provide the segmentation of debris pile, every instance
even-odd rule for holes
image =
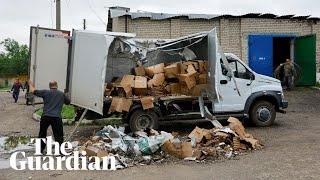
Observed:
[[[228,119],[229,125],[221,128],[204,129],[197,127],[188,135],[180,135],[176,132],[170,133],[149,129],[128,134],[124,134],[124,128],[115,128],[109,125],[99,131],[89,140],[82,145],[79,149],[86,151],[87,156],[95,156],[99,157],[110,156],[115,156],[117,160],[117,169],[124,168],[142,163],[147,164],[154,162],[161,162],[172,157],[176,157],[181,159],[197,161],[202,161],[206,159],[212,159],[231,158],[243,152],[261,148],[262,146],[257,139],[253,138],[251,134],[247,133],[241,122],[235,118],[231,117]]]
[[[131,106],[133,101],[137,101],[141,103],[144,109],[149,109],[153,108],[153,102],[155,102],[157,98],[167,96],[199,96],[202,89],[206,88],[208,72],[208,61],[202,60],[190,60],[188,61],[178,62],[167,64],[162,63],[149,67],[139,66],[134,69],[134,75],[125,75],[122,77],[114,77],[111,84],[105,84],[105,96],[109,96],[113,98],[109,109],[109,113],[116,112],[128,112]]]

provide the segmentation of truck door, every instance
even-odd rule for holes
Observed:
[[[73,33],[72,56],[71,60],[70,87],[71,103],[80,107],[82,107],[93,111],[102,114],[103,110],[104,91],[104,87],[106,70],[107,59],[109,48],[114,38],[113,36],[106,35],[102,33],[96,33],[85,31],[74,31]]]
[[[67,72],[69,49],[69,42],[70,32],[61,30],[50,29],[38,27],[30,27],[30,50],[29,73],[29,77],[33,82],[36,89],[49,89],[48,85],[50,81],[54,80],[58,82],[58,89],[63,91],[66,87]]]
[[[231,68],[234,74],[240,94],[240,96],[238,93],[236,87],[234,83],[230,78],[226,76],[226,71],[224,66],[222,63],[219,72],[218,71],[217,75],[219,78],[219,92],[221,109],[219,109],[223,112],[234,112],[243,111],[245,102],[250,94],[251,94],[251,86],[249,85],[251,81],[250,78],[250,71],[239,61],[235,59],[228,59],[229,65]]]
[[[295,57],[294,62],[298,64],[300,67],[301,72],[301,76],[298,82],[298,85],[307,86],[311,86],[315,85],[316,81],[316,35],[306,35],[308,36],[297,37],[295,40]]]

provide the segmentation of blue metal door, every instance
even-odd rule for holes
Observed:
[[[249,65],[251,69],[260,74],[266,75],[272,77],[273,75],[273,37],[269,35],[249,35]]]

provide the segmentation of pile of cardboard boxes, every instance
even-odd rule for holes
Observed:
[[[144,109],[153,108],[153,101],[157,98],[167,96],[199,96],[202,89],[206,88],[208,75],[208,61],[202,60],[192,60],[188,61],[178,62],[167,64],[162,63],[147,67],[139,66],[134,69],[134,75],[125,75],[122,77],[114,78],[112,84],[106,85],[105,96],[112,96],[112,102],[108,113],[117,112],[129,111],[132,101],[140,101]]]

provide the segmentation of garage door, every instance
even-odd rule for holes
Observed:
[[[273,75],[273,37],[269,35],[249,35],[248,39],[249,51],[249,65],[251,69],[260,74],[272,77]]]

